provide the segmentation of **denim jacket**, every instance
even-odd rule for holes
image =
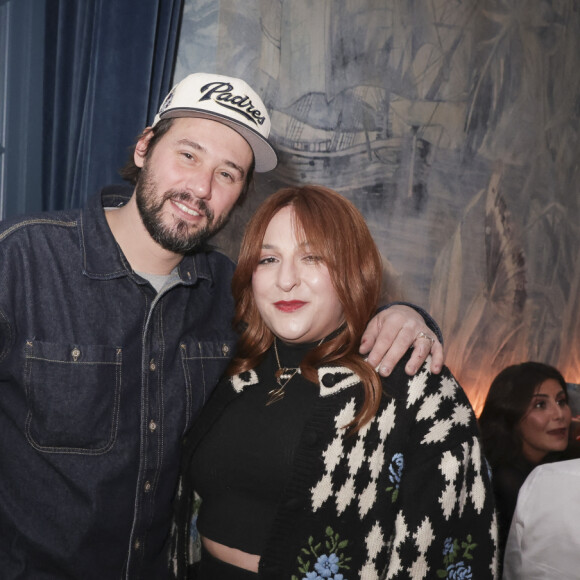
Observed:
[[[206,248],[184,258],[178,268],[180,280],[158,295],[149,283],[132,271],[107,225],[103,207],[123,205],[132,192],[126,188],[106,188],[83,209],[42,214],[0,223],[0,568],[3,580],[15,578],[58,579],[165,578],[165,549],[180,458],[180,441],[223,372],[233,352],[236,337],[231,327],[233,308],[230,287],[233,263],[219,252]]]

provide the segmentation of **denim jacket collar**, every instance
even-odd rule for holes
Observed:
[[[80,213],[78,225],[81,250],[83,274],[93,279],[100,279],[104,280],[128,276],[132,277],[139,283],[147,283],[142,278],[135,274],[116,241],[110,229],[105,216],[104,207],[119,207],[128,202],[134,191],[130,186],[112,185],[104,188],[96,195],[91,197]],[[210,266],[205,252],[206,248],[201,248],[194,253],[185,256],[178,266],[178,272],[183,285],[194,285],[200,277],[212,282],[213,278]],[[94,244],[94,240],[101,240],[99,245]]]

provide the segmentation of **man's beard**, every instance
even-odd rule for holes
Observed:
[[[172,190],[165,192],[159,199],[156,184],[146,164],[142,169],[136,187],[136,202],[142,220],[148,232],[155,241],[165,249],[178,254],[186,254],[191,252],[216,233],[228,222],[229,214],[224,214],[215,221],[215,214],[202,199],[194,203],[194,196],[188,192]],[[171,225],[164,224],[162,219],[165,203],[172,199],[186,203],[190,207],[194,207],[197,212],[206,217],[206,223],[201,229],[191,230],[191,224],[178,218],[174,218],[175,222]]]

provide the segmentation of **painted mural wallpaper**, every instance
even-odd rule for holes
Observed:
[[[234,258],[245,221],[261,200],[282,185],[310,182],[328,185],[352,200],[364,214],[385,260],[386,299],[402,298],[428,308],[445,333],[446,362],[479,409],[492,379],[505,365],[533,359],[557,366],[571,384],[580,381],[580,3],[569,0],[186,0],[175,82],[196,70],[241,76],[259,91],[272,115],[272,140],[279,154],[279,168],[256,179],[256,190],[216,241]]]

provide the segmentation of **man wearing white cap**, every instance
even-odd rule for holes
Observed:
[[[268,141],[270,121],[261,99],[244,81],[229,77],[194,73],[181,82],[169,93],[153,123],[138,139],[132,160],[122,172],[136,187],[130,195],[120,188],[106,188],[82,209],[48,213],[3,222],[0,232],[0,569],[2,579],[29,578],[36,580],[65,579],[165,578],[167,565],[166,546],[180,457],[180,441],[214,387],[233,353],[236,337],[230,325],[233,308],[229,285],[234,266],[228,258],[203,243],[221,227],[248,187],[254,171],[265,172],[276,167],[276,155]],[[386,327],[374,350],[383,351],[398,337],[383,364],[390,368],[412,342],[416,348],[411,366],[417,368],[431,347],[433,331],[415,317],[391,309],[390,319],[371,322],[370,343],[381,326]],[[441,345],[436,340],[433,349],[435,371],[442,367]],[[376,364],[383,357],[373,351],[371,361]]]

